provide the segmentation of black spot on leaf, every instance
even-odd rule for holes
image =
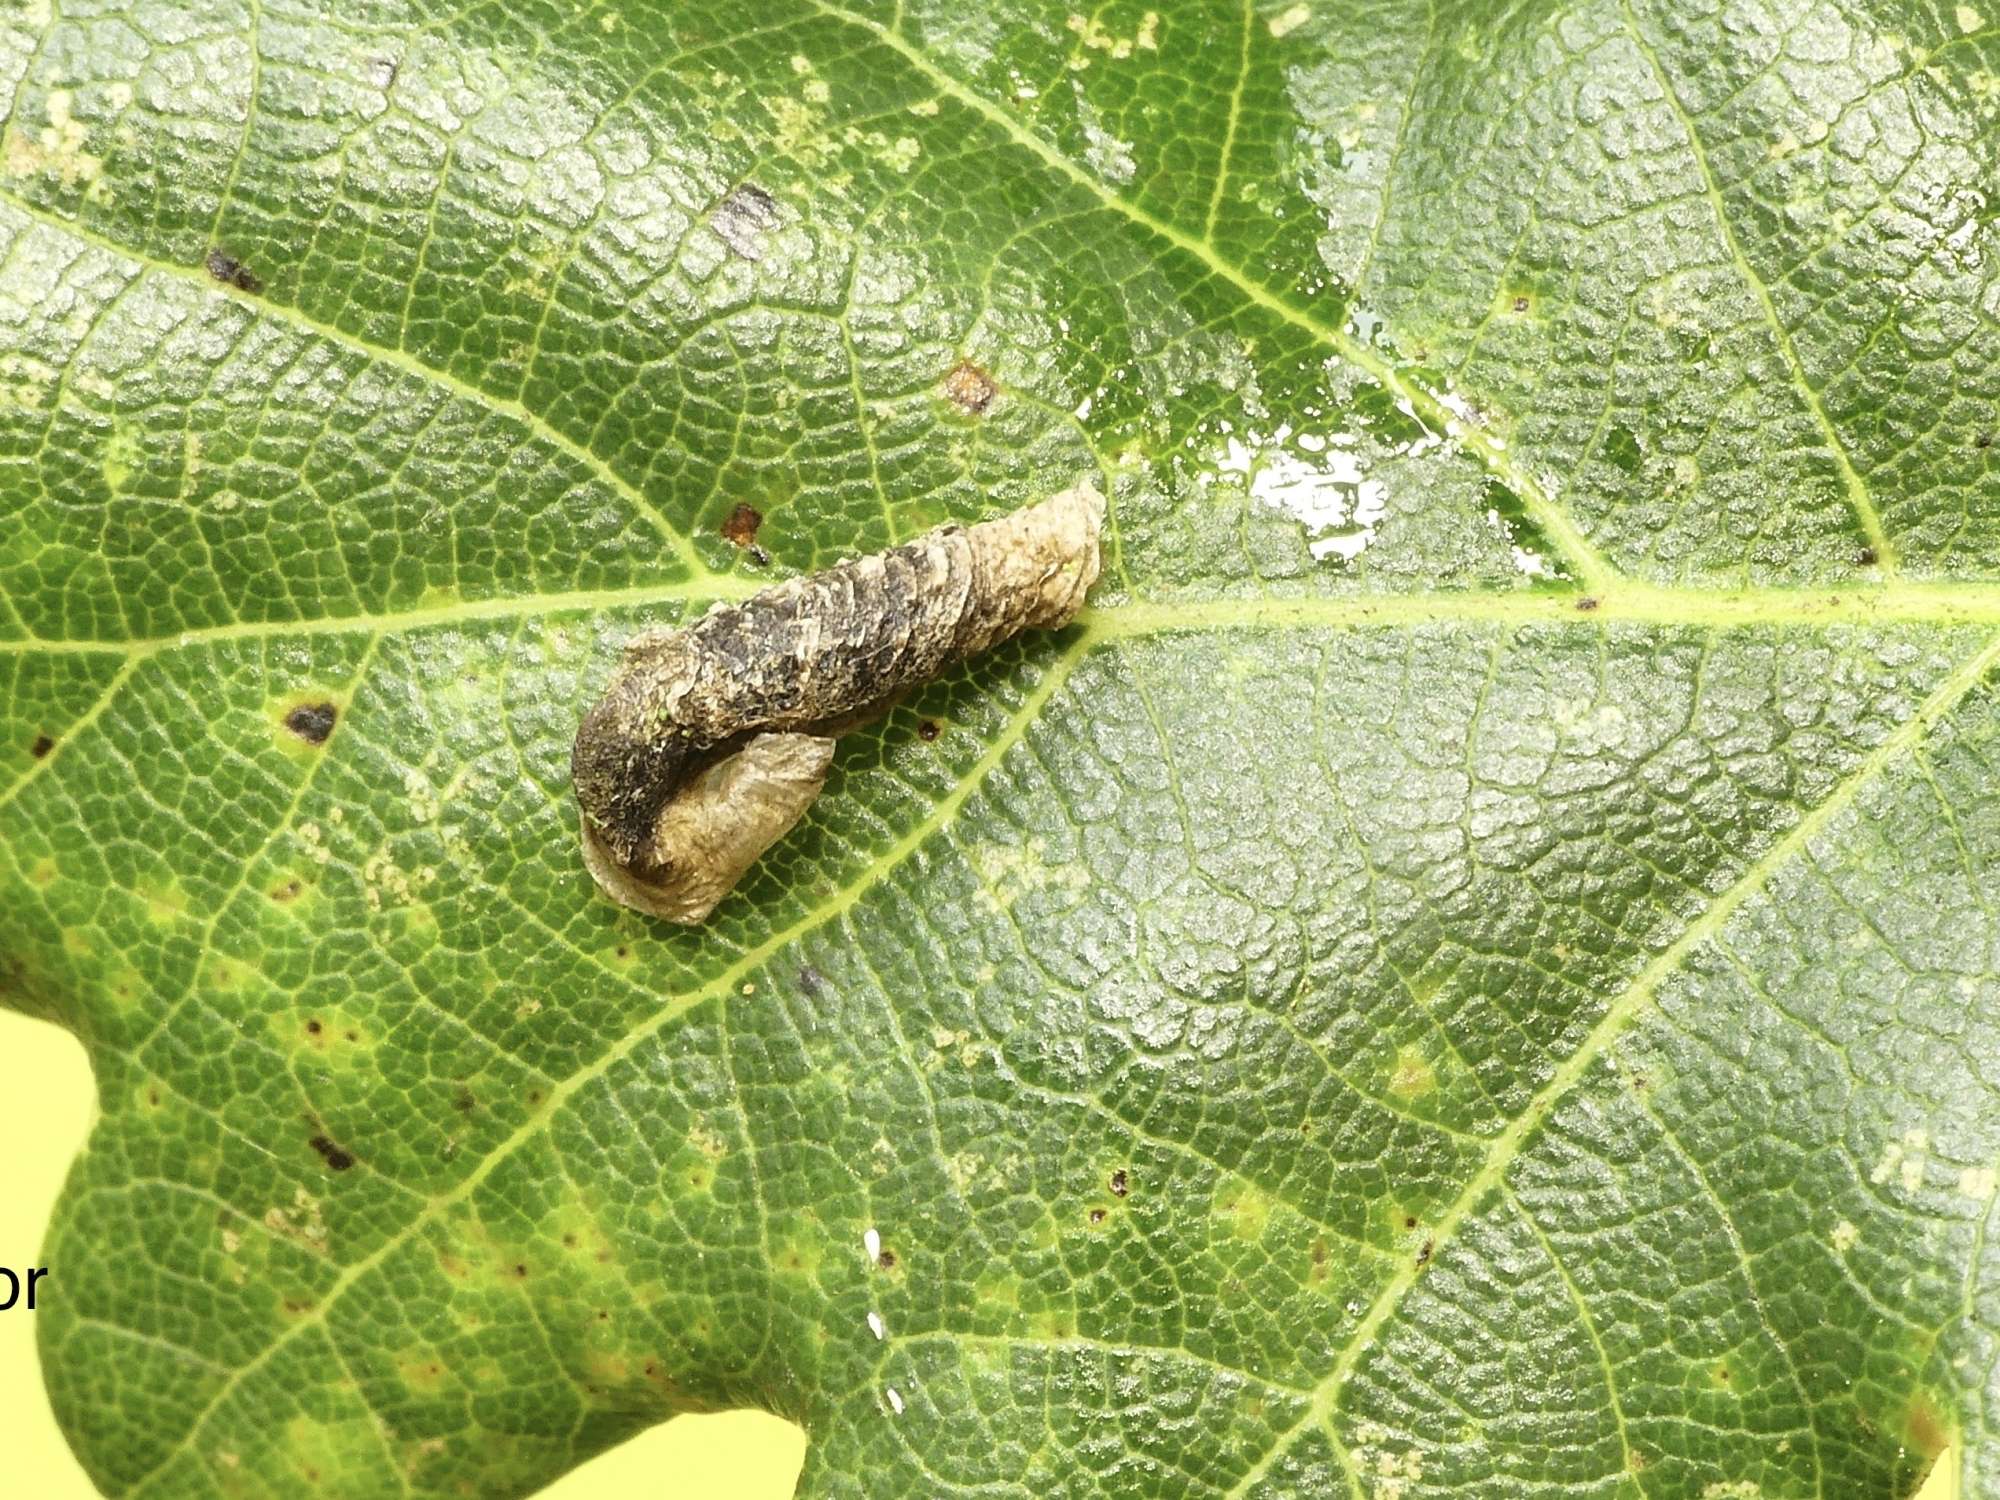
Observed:
[[[338,711],[331,701],[299,705],[288,712],[284,721],[286,728],[310,744],[319,745],[326,741],[334,728]]]
[[[205,256],[204,265],[209,274],[217,281],[252,294],[262,291],[262,281],[239,261],[217,248],[211,248]]]
[[[336,1172],[343,1172],[355,1165],[355,1158],[324,1134],[312,1136],[310,1143],[313,1149],[320,1154],[330,1169]]]

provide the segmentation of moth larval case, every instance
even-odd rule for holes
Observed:
[[[607,895],[634,909],[681,923],[702,922],[761,854],[794,824],[819,793],[831,764],[834,738],[906,691],[1027,628],[1057,628],[1073,619],[1098,575],[1104,501],[1088,481],[1008,516],[968,527],[948,525],[906,544],[779,584],[739,603],[718,605],[689,627],[636,636],[606,693],[584,718],[571,753],[585,863]]]

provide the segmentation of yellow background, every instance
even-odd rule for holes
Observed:
[[[65,1031],[0,1010],[0,1266],[42,1265],[37,1255],[61,1181],[85,1134],[92,1110],[89,1074],[81,1049]],[[804,1437],[796,1426],[762,1414],[736,1413],[674,1420],[586,1466],[543,1494],[549,1500],[788,1500],[804,1454]],[[47,1406],[36,1359],[34,1317],[18,1309],[0,1315],[0,1491],[41,1500],[98,1500],[95,1492],[72,1457]],[[42,1295],[61,1295],[61,1266],[41,1286]]]
[[[83,1139],[90,1117],[90,1079],[79,1045],[56,1028],[0,1011],[0,1265],[41,1264],[35,1256],[66,1167]],[[544,1493],[551,1500],[788,1500],[803,1458],[804,1437],[794,1425],[758,1413],[678,1419],[596,1460]],[[68,1452],[46,1404],[35,1356],[33,1317],[18,1311],[0,1314],[0,1454],[4,1454],[9,1493],[45,1500],[95,1500],[95,1493]],[[1919,1500],[1957,1500],[1956,1466],[1946,1454]],[[60,1266],[43,1285],[60,1293]]]

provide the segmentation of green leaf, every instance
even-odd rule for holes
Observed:
[[[28,0],[0,28],[0,999],[73,1028],[90,1049],[102,1111],[56,1217],[40,1326],[54,1404],[93,1479],[118,1497],[519,1495],[676,1411],[762,1405],[808,1429],[805,1496],[1907,1496],[1948,1443],[1969,1495],[2000,1487],[1992,1217],[2000,1152],[1997,408],[2000,16],[1914,3],[1123,3],[1084,13],[951,3],[146,6]],[[1012,509],[1093,473],[1112,500],[1104,584],[1077,627],[994,652],[843,741],[826,795],[704,928],[669,930],[598,897],[579,860],[566,749],[630,633],[937,524]],[[721,535],[737,504],[762,512],[757,555]]]

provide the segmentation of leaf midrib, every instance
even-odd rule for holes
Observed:
[[[1152,601],[1115,597],[1088,605],[1077,621],[1093,637],[1111,639],[1178,630],[1407,627],[1453,623],[1507,625],[1566,623],[1581,626],[1637,625],[1720,630],[1763,628],[1822,629],[1879,625],[1924,625],[1943,628],[2000,624],[2000,579],[1718,589],[1677,587],[1622,580],[1600,594],[1531,588],[1322,595],[1277,592],[1250,596],[1190,597]],[[139,657],[236,641],[304,636],[396,634],[452,625],[639,611],[658,605],[688,606],[744,598],[781,580],[722,574],[703,580],[608,589],[525,594],[398,610],[208,626],[135,640],[22,638],[0,640],[0,654],[87,654]]]

